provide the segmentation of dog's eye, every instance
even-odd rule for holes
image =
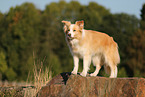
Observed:
[[[66,30],[69,32],[71,30]]]
[[[77,30],[72,30],[75,32]]]

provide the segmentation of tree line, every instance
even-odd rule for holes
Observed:
[[[60,22],[63,20],[68,20],[73,23],[77,20],[85,20],[85,29],[97,30],[112,36],[119,46],[119,51],[121,59],[121,63],[118,66],[118,77],[145,77],[145,17],[145,3],[142,7],[141,12],[141,19],[139,19],[135,16],[124,13],[112,14],[109,10],[102,6],[94,2],[91,2],[87,5],[82,5],[77,1],[72,1],[68,3],[64,1],[60,1],[57,3],[51,3],[45,7],[43,11],[36,8],[34,4],[30,3],[23,3],[21,6],[11,7],[7,13],[0,13],[0,80],[10,80],[8,81],[17,80],[26,80],[29,74],[31,75],[33,71],[34,66],[34,62],[37,63],[37,66],[40,67],[40,62],[43,61],[44,67],[49,67],[52,72],[53,76],[54,76],[62,72],[68,72],[72,71],[73,67],[73,60],[68,47],[65,41],[65,37],[63,31],[63,24]],[[99,74],[101,76],[105,77],[103,67]],[[79,70],[81,73],[82,66],[81,61]],[[92,65],[90,72],[93,72],[94,68]]]

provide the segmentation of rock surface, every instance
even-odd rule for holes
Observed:
[[[12,86],[14,87],[10,86],[12,87],[0,87],[0,97],[32,97],[36,95],[36,88],[33,86],[22,86],[16,87]]]
[[[83,77],[79,75],[71,75],[71,73],[61,73],[55,77],[45,86],[37,93],[37,97],[145,97],[145,79],[143,78],[115,78],[97,77]]]

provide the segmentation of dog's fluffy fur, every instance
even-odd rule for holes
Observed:
[[[117,76],[117,64],[120,63],[120,57],[118,51],[118,47],[117,43],[113,40],[113,38],[104,33],[99,32],[90,30],[85,30],[84,27],[84,21],[76,21],[76,23],[72,25],[70,21],[62,21],[63,24],[64,22],[64,31],[66,38],[67,43],[69,47],[69,48],[74,60],[74,68],[72,72],[73,74],[77,74],[79,62],[79,58],[83,58],[83,70],[81,74],[82,76],[86,76],[89,69],[89,67],[91,63],[91,60],[93,63],[95,67],[96,65],[96,69],[94,73],[90,74],[90,76],[95,76],[98,74],[101,67],[104,63],[104,67],[107,74],[110,74],[111,79],[112,78],[116,78]]]

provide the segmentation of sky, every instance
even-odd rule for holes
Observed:
[[[123,13],[121,12],[129,14],[134,15],[138,18],[140,18],[140,14],[141,14],[140,10],[141,10],[143,4],[145,4],[145,0],[75,0],[78,1],[82,4],[84,5],[88,5],[90,1],[96,2],[97,3],[101,5],[110,10],[111,13]],[[35,4],[36,8],[43,10],[44,10],[46,5],[50,4],[52,2],[58,2],[61,0],[0,0],[0,12],[5,13],[9,11],[9,8],[14,7],[17,5],[20,5],[25,2],[30,2],[34,4]],[[72,0],[64,0],[67,2],[74,1]]]

